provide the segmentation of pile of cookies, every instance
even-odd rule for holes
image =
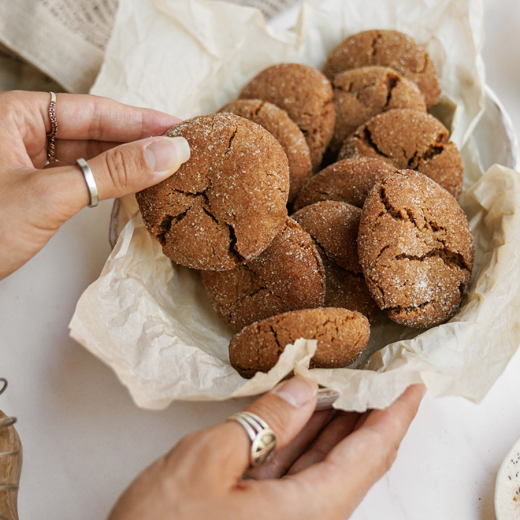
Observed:
[[[261,72],[244,87],[238,99],[213,114],[188,120],[170,129],[166,135],[186,137],[192,156],[172,177],[136,195],[147,230],[161,243],[164,253],[176,263],[201,271],[202,281],[217,313],[236,333],[229,346],[230,362],[244,378],[274,367],[286,345],[299,338],[316,339],[319,344],[310,366],[325,368],[343,367],[355,361],[366,347],[370,333],[370,324],[384,314],[404,326],[424,328],[437,325],[454,316],[469,283],[474,260],[474,244],[467,218],[455,199],[462,190],[463,164],[456,146],[448,141],[449,131],[427,111],[440,99],[440,88],[436,72],[429,55],[409,37],[396,31],[374,30],[352,35],[337,46],[329,56],[323,72],[295,63],[275,65]]]

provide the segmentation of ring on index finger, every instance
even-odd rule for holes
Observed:
[[[57,100],[55,92],[50,92],[51,98],[48,111],[51,124],[51,132],[47,136],[49,140],[48,145],[48,162],[52,164],[52,163],[56,162],[56,145],[55,141],[58,130],[58,127],[56,115],[56,102]]]
[[[249,412],[239,412],[229,417],[228,420],[234,421],[241,425],[246,431],[251,440],[250,461],[250,465],[253,467],[269,460],[274,454],[276,443],[276,436],[273,430],[269,427],[265,421],[256,415]]]

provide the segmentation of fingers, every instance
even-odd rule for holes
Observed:
[[[324,460],[330,451],[341,441],[352,432],[360,415],[354,412],[350,413],[340,412],[320,434],[310,449],[299,458],[294,463],[287,472],[288,475],[293,475],[307,468]]]
[[[338,444],[326,457],[324,461],[307,468],[288,479],[293,481],[291,486],[287,486],[287,500],[291,499],[290,493],[294,494],[293,498],[304,495],[303,490],[313,489],[313,495],[320,497],[320,504],[325,504],[333,511],[342,513],[337,517],[347,518],[354,510],[373,484],[389,469],[394,460],[399,446],[411,422],[415,416],[424,393],[424,386],[415,385],[408,388],[403,395],[386,410],[375,410],[369,413],[363,425]],[[314,506],[312,500],[302,504],[303,509],[311,512]],[[326,513],[322,512],[326,518]]]
[[[237,483],[248,467],[250,461],[251,441],[243,426],[232,420],[189,436],[181,441],[166,458],[167,465],[172,468],[181,466],[185,468],[185,478],[189,479],[194,478],[207,484],[212,487],[219,486],[228,490],[236,487]],[[277,440],[276,446],[278,450],[289,444],[309,420],[316,406],[317,384],[299,377],[295,377],[283,383],[248,406],[245,410],[257,415],[265,421],[275,433]]]
[[[56,140],[56,156],[60,166],[74,164],[78,158],[82,158],[88,161],[89,160],[121,144],[121,143],[113,141],[74,140]]]
[[[173,126],[181,122],[179,118],[154,110],[134,107],[123,104],[107,98],[89,95],[65,94],[59,93],[57,97],[56,108],[56,118],[58,125],[57,139],[76,140],[89,140],[127,142],[138,140],[148,137],[161,134]],[[51,125],[48,112],[50,97],[48,93],[35,93],[29,95],[34,96],[45,124],[47,134],[51,131]]]
[[[323,410],[314,413],[308,422],[292,442],[283,448],[276,452],[272,459],[265,463],[246,471],[246,475],[257,480],[280,478],[285,475],[294,463],[309,447],[313,442],[319,433],[330,421],[335,413],[335,410]]]

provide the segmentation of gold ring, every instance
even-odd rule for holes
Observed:
[[[46,136],[49,140],[47,152],[48,163],[53,163],[57,161],[56,156],[56,151],[55,140],[58,130],[58,126],[57,122],[55,108],[56,110],[56,94],[50,91],[51,99],[48,111],[51,124],[51,132]]]

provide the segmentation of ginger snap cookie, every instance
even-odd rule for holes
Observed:
[[[396,171],[395,167],[379,159],[368,157],[357,157],[350,159],[345,159],[332,164],[311,178],[301,190],[294,204],[294,210],[297,211],[303,207],[326,200],[331,200],[348,203],[361,209],[368,193],[378,180],[388,173]]]
[[[345,139],[359,127],[377,114],[393,109],[411,109],[426,112],[426,107],[423,96],[416,84],[389,68],[374,66],[370,66],[346,71],[337,75],[332,81],[334,92],[333,100],[336,112],[335,127],[330,149],[335,153],[339,151]]]
[[[423,95],[427,106],[431,107],[439,101],[441,92],[438,77],[434,64],[427,52],[415,42],[413,38],[401,32],[393,30],[369,30],[352,35],[347,38],[332,51],[327,60],[324,69],[325,75],[331,79],[343,71],[373,65],[391,68],[406,78],[416,83]]]
[[[178,264],[202,270],[228,270],[261,254],[285,225],[287,214],[286,206],[289,188],[289,170],[286,156],[281,146],[272,135],[260,126],[233,114],[214,114],[194,118],[175,126],[165,134],[171,137],[180,136],[186,138],[190,146],[191,157],[177,172],[161,183],[139,192],[136,197],[147,229],[161,244],[164,254]]]
[[[309,148],[302,132],[289,116],[286,111],[267,101],[258,100],[241,99],[232,102],[221,108],[218,112],[229,112],[247,119],[260,125],[273,135],[281,145],[288,158],[290,175],[290,187],[288,201],[293,202],[301,188],[312,175],[312,166]]]
[[[202,271],[202,281],[215,309],[225,323],[236,331],[256,321],[292,310],[320,307],[324,305],[325,285],[325,276],[322,260],[308,233],[303,230],[293,219],[287,218],[286,225],[269,246],[259,257],[230,271],[220,272]]]
[[[453,316],[461,301],[470,280],[474,259],[474,242],[466,216],[453,196],[429,178],[415,171],[405,170],[386,175],[369,193],[363,208],[358,238],[359,258],[369,290],[381,309],[385,310],[390,318],[398,323],[411,327],[426,328],[441,324]]]
[[[346,203],[333,201],[324,201],[307,206],[296,213],[292,216],[313,239],[322,259],[325,270],[326,280],[325,307],[340,307],[359,312],[372,321],[380,317],[382,313],[372,297],[367,287],[359,261],[357,246],[358,231],[361,215],[361,209]]]
[[[298,126],[305,136],[309,147],[313,169],[321,163],[322,157],[330,142],[334,129],[335,113],[334,106],[332,102],[333,92],[330,81],[319,71],[309,66],[291,63],[272,66],[261,72],[246,85],[239,96],[242,99],[259,99],[268,101],[285,110],[289,116]]]
[[[449,133],[442,123],[429,114],[408,109],[396,109],[377,115],[359,128],[346,140],[339,153],[338,160],[354,157],[365,156],[378,158],[387,162],[399,169],[407,169],[416,170],[434,180],[454,196],[458,197],[462,189],[463,177],[463,165],[461,157],[455,144],[448,141]]]
[[[367,319],[359,313],[340,308],[319,308],[289,312],[274,316],[246,327],[232,338],[229,346],[230,364],[245,378],[251,378],[258,372],[267,372],[275,365],[287,345],[292,344],[300,338],[317,340],[317,349],[309,364],[310,368],[342,368],[354,362],[361,354],[366,347],[370,334],[370,327]]]

